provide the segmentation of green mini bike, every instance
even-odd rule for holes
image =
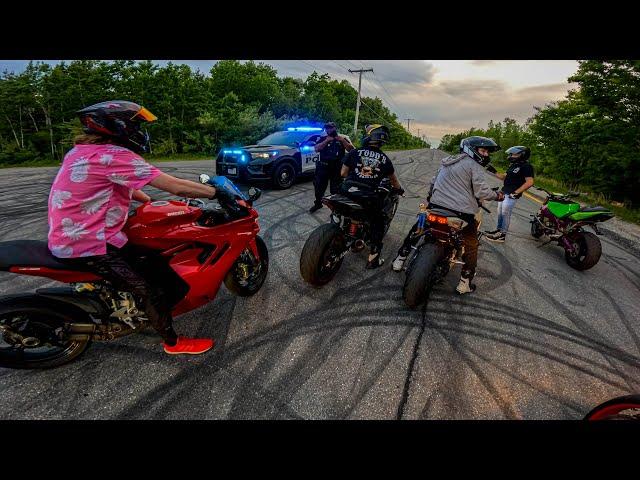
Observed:
[[[573,268],[579,270],[586,270],[592,268],[599,261],[601,254],[601,244],[597,236],[590,232],[585,231],[583,227],[588,226],[592,228],[597,235],[601,235],[596,224],[611,219],[615,214],[603,207],[582,207],[576,202],[570,199],[581,195],[576,192],[569,192],[565,194],[553,193],[539,187],[535,187],[548,195],[538,213],[532,216],[531,225],[531,235],[537,239],[544,235],[549,237],[548,243],[555,241],[564,248],[566,262]]]

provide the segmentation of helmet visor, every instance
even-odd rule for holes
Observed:
[[[157,120],[157,117],[152,113],[144,107],[140,107],[142,108],[130,119],[136,119],[137,116],[138,118],[148,122],[152,122]]]

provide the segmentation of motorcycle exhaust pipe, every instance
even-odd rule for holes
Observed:
[[[82,341],[89,340],[95,331],[96,329],[96,325],[83,323],[84,324],[77,323],[73,323],[69,325],[67,338],[70,340]]]
[[[361,239],[359,239],[354,242],[354,247],[356,247],[358,249],[363,249],[365,246],[365,242]]]

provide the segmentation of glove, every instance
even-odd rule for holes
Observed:
[[[231,194],[227,190],[220,188],[216,188],[216,192],[212,198],[213,199],[217,199],[222,206],[223,204],[227,205],[235,203],[235,195]]]
[[[497,173],[497,171],[492,165],[488,165],[486,168],[486,170],[493,174]]]
[[[398,195],[403,196],[405,192],[405,190],[401,188],[393,188],[392,191],[392,193],[397,193]]]
[[[499,202],[504,200],[505,196],[503,192],[502,191],[498,191],[496,192],[497,196],[496,201],[498,201]]]
[[[520,196],[514,193],[511,193],[507,196],[511,199],[518,199],[519,197]]]

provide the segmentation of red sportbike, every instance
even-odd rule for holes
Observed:
[[[268,272],[268,250],[259,235],[258,215],[252,205],[260,195],[260,190],[251,186],[247,197],[226,177],[212,177],[202,174],[199,181],[230,192],[234,201],[220,201],[218,205],[197,200],[147,202],[130,213],[124,230],[129,239],[130,260],[149,282],[161,290],[170,303],[174,317],[214,300],[222,281],[232,293],[241,296],[253,295],[261,288]],[[68,287],[38,289],[34,292],[0,297],[0,367],[19,368],[47,368],[62,365],[79,356],[93,340],[110,340],[139,331],[149,323],[131,292],[115,290],[109,283],[91,272],[71,268],[52,255],[44,241],[22,240],[0,242],[0,269],[18,274],[46,277],[69,284]]]

